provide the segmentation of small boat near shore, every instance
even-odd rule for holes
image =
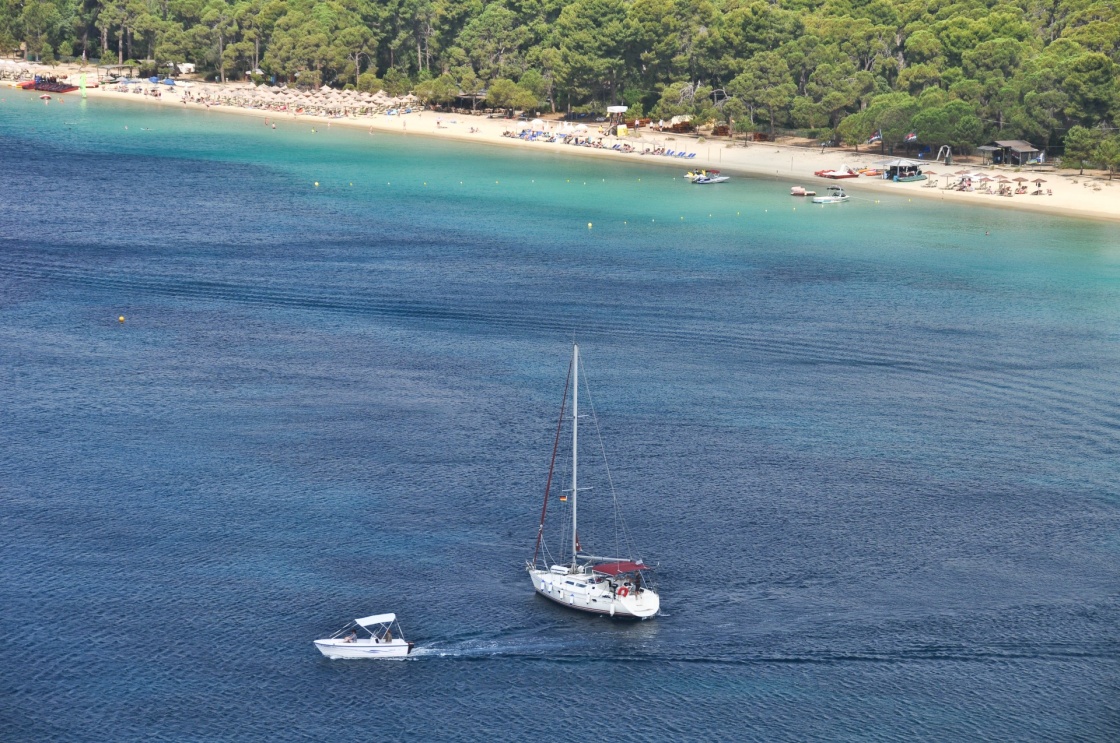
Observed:
[[[405,657],[412,651],[414,644],[405,640],[395,613],[386,613],[353,620],[329,638],[314,641],[315,646],[325,656],[331,659],[359,659]],[[395,637],[393,633],[394,625],[397,631]]]
[[[730,178],[726,176],[722,176],[720,171],[715,169],[699,169],[701,170],[689,171],[684,177],[693,183],[701,185],[725,182]]]
[[[850,196],[846,194],[843,188],[839,186],[830,186],[826,195],[812,197],[812,203],[823,204],[842,203],[850,200]]]
[[[799,186],[795,186],[791,188],[790,193],[791,196],[808,197],[816,196],[816,192],[812,190],[807,190],[803,187]]]

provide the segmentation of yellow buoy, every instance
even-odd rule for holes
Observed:
[[[125,321],[125,316],[121,315],[118,318],[118,322],[120,323],[124,323]]]
[[[589,230],[592,229],[593,224],[590,221],[587,225],[587,226]]]
[[[319,187],[319,182],[317,181],[313,183],[315,187]]]

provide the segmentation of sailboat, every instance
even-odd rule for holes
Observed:
[[[579,398],[580,356],[578,345],[573,344],[573,353],[560,414],[533,558],[525,564],[537,593],[565,607],[591,613],[620,618],[645,619],[657,615],[660,605],[660,598],[645,574],[649,569],[642,561],[631,556],[612,557],[587,554],[580,543],[578,531]],[[544,528],[551,483],[564,419],[564,410],[569,388],[573,390],[571,402],[571,489],[559,499],[570,507],[571,525],[570,559],[552,562],[544,538]]]

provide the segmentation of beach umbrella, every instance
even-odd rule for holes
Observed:
[[[544,123],[542,119],[538,118],[532,120],[531,125],[535,129],[543,129]]]
[[[1029,180],[1028,178],[1022,177],[1021,176],[1013,179],[1016,182],[1028,182]]]
[[[1037,178],[1032,181],[1036,184],[1039,184],[1047,182],[1046,179],[1038,178]]]

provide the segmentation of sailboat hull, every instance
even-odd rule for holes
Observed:
[[[565,607],[585,612],[610,616],[617,618],[646,619],[656,615],[659,609],[659,595],[649,588],[634,589],[628,586],[619,586],[612,592],[608,581],[579,574],[562,575],[542,570],[529,570],[536,591],[546,598]]]

